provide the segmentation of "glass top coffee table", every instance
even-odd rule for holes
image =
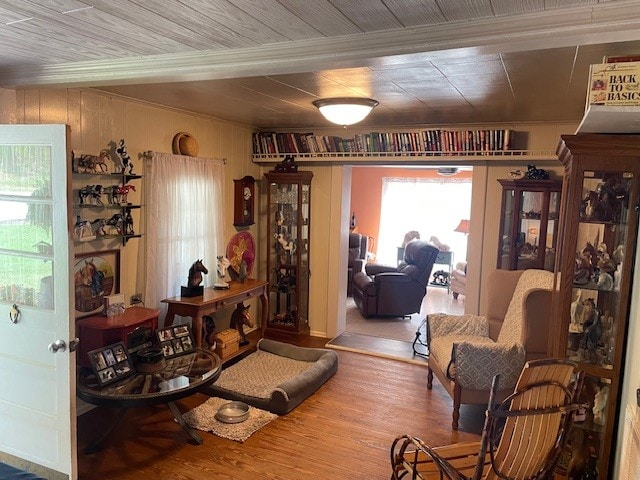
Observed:
[[[199,349],[194,352],[167,359],[163,359],[155,364],[144,364],[138,365],[135,373],[114,383],[101,387],[93,371],[87,368],[80,368],[77,380],[77,394],[79,398],[94,405],[121,409],[112,425],[97,439],[92,442],[84,449],[84,453],[93,453],[99,450],[102,443],[119,423],[129,408],[141,407],[166,403],[178,423],[197,444],[202,444],[202,439],[185,421],[174,401],[192,395],[216,381],[221,372],[221,360],[215,353],[205,350]]]

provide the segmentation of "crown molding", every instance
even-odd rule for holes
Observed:
[[[450,55],[452,50],[468,50],[479,54],[500,53],[593,44],[640,40],[640,2],[626,0],[521,15],[381,31],[336,37],[295,41],[246,48],[80,62],[9,68],[0,73],[0,86],[9,87],[66,86],[84,87],[147,83],[204,80],[303,72],[329,68],[384,65],[386,56],[413,55],[418,62]]]

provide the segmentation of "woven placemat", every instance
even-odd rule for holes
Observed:
[[[229,424],[218,421],[215,416],[220,406],[230,401],[228,400],[216,397],[211,397],[207,401],[182,415],[186,422],[193,428],[212,433],[220,437],[240,442],[244,442],[254,433],[277,417],[277,415],[270,412],[249,406],[249,417],[244,422],[233,424]]]

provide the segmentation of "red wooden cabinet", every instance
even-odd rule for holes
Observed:
[[[87,354],[91,350],[122,341],[126,344],[127,334],[139,327],[146,327],[156,330],[158,326],[158,320],[159,310],[141,307],[129,307],[122,314],[110,317],[100,315],[82,318],[76,322],[77,336],[80,340],[77,359],[78,364],[84,366],[90,366]]]

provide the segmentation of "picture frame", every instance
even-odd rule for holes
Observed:
[[[104,315],[110,317],[123,314],[126,308],[125,303],[124,294],[120,293],[120,294],[109,295],[104,297]]]
[[[100,386],[104,386],[119,380],[135,373],[135,371],[125,344],[121,341],[107,346],[89,351],[88,356],[93,371]]]
[[[194,352],[196,348],[191,331],[190,325],[183,324],[181,325],[177,325],[157,330],[156,333],[159,347],[161,348],[165,358],[170,358],[175,357],[189,353]]]
[[[109,250],[76,254],[74,261],[74,282],[75,304],[74,308],[75,318],[80,318],[97,314],[102,314],[104,309],[104,298],[119,293],[120,285],[119,279],[120,271],[120,250]]]

